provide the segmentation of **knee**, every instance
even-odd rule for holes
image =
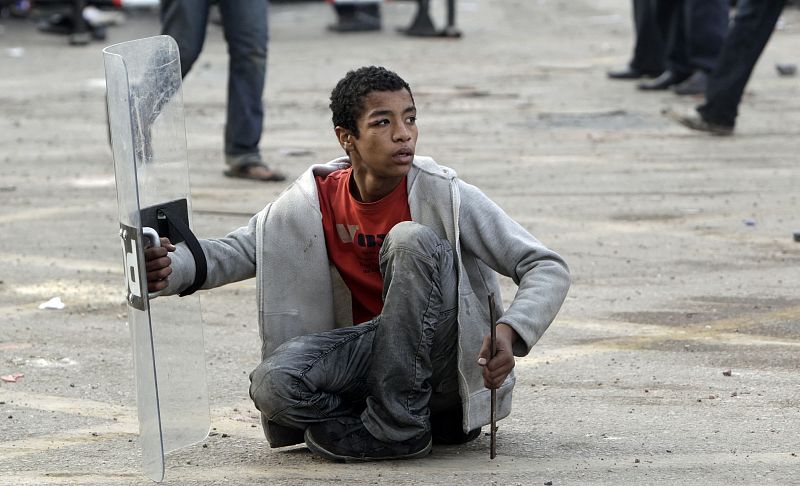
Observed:
[[[421,250],[425,253],[431,253],[443,245],[449,247],[449,243],[438,236],[430,227],[411,221],[406,221],[397,224],[391,229],[382,244],[382,252],[390,251],[393,249],[400,248]]]
[[[269,358],[261,363],[250,375],[250,387],[249,394],[257,409],[263,413],[268,419],[272,419],[288,408],[297,403],[293,385],[296,381],[290,370],[285,367],[275,366],[274,362]]]

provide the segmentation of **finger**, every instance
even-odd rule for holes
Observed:
[[[500,374],[506,374],[512,370],[515,365],[515,361],[513,356],[501,356],[495,358],[489,362],[485,368],[490,376],[496,376]]]
[[[171,264],[171,259],[165,255],[161,257],[150,260],[146,260],[145,268],[147,273],[159,270],[163,268],[169,268]]]
[[[144,251],[144,256],[146,261],[161,257],[166,256],[168,252],[167,248],[161,247],[147,247]]]
[[[148,283],[152,282],[156,282],[161,280],[165,280],[167,278],[171,275],[172,271],[171,267],[165,267],[153,271],[147,272],[147,279]]]
[[[508,374],[496,376],[491,376],[487,374],[489,373],[484,373],[484,386],[489,389],[496,389],[500,387],[504,382]]]
[[[481,366],[485,366],[489,361],[491,357],[490,348],[490,336],[485,336],[483,340],[481,348],[479,352],[477,363]]]
[[[495,356],[495,357],[488,361],[486,366],[490,371],[494,371],[510,364],[512,368],[514,364],[514,357],[512,353],[503,350],[499,350]]]
[[[175,251],[176,247],[172,244],[169,238],[163,237],[160,238],[161,244],[161,246],[167,249],[167,251],[171,252]]]
[[[513,366],[507,366],[494,372],[490,371],[486,368],[484,368],[483,378],[487,388],[497,388],[501,386],[512,371]]]
[[[164,289],[168,286],[168,282],[165,278],[164,280],[154,281],[148,281],[148,292],[157,292]]]

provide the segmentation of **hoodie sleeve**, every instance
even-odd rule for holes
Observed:
[[[214,239],[203,239],[199,240],[207,261],[207,278],[201,289],[208,289],[218,287],[230,283],[254,277],[256,268],[256,227],[259,214],[251,218],[248,224],[233,231],[222,238]],[[194,281],[195,271],[195,263],[192,255],[185,243],[181,243],[176,246],[175,252],[169,254],[172,261],[173,272],[168,279],[169,285],[161,295],[171,295],[179,293]]]
[[[460,201],[459,222],[462,251],[469,252],[497,272],[513,279],[519,288],[512,302],[498,322],[511,326],[522,340],[515,345],[514,355],[525,356],[554,319],[566,296],[570,283],[569,269],[561,256],[547,248],[477,188],[459,180]]]

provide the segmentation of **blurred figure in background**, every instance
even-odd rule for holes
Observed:
[[[639,79],[643,77],[656,77],[663,73],[665,66],[665,36],[669,25],[657,16],[657,0],[632,0],[635,35],[635,44],[633,56],[628,65],[622,68],[612,70],[607,73],[610,79]]]
[[[263,181],[281,181],[285,179],[284,175],[269,168],[263,161],[259,147],[263,124],[264,108],[262,98],[266,75],[268,28],[268,0],[223,0],[218,4],[229,55],[228,91],[225,136],[225,159],[228,169],[224,172],[225,176]],[[161,0],[162,33],[173,37],[179,45],[182,75],[186,76],[197,59],[203,47],[212,0]]]
[[[731,30],[726,40],[716,69],[711,73],[705,93],[705,102],[685,115],[667,111],[668,115],[683,125],[695,130],[703,131],[716,135],[732,135],[740,103],[746,85],[759,58],[767,44],[786,4],[786,0],[739,0],[737,10]]]
[[[382,0],[329,0],[333,7],[337,17],[336,23],[330,24],[327,29],[336,32],[353,32],[376,31],[381,29],[381,4]]]
[[[705,91],[708,75],[716,66],[728,28],[729,0],[657,0],[657,15],[661,22],[669,19],[669,35],[668,35],[666,69],[658,78],[640,83],[638,87],[642,90],[664,90],[672,88],[675,93],[681,95],[700,94]]]

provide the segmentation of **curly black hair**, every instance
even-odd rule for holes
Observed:
[[[395,91],[406,89],[413,100],[413,95],[409,86],[399,75],[382,67],[374,66],[366,66],[358,69],[349,71],[337,84],[331,93],[329,106],[332,112],[332,119],[334,127],[339,126],[351,131],[355,137],[359,136],[357,122],[363,111],[363,101],[368,94],[374,91]]]

